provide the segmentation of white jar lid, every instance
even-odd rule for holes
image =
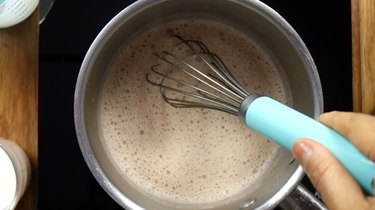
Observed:
[[[29,183],[31,175],[31,169],[30,162],[26,154],[21,147],[16,144],[15,142],[4,139],[0,137],[0,210],[11,210],[15,208],[18,202],[24,193]]]
[[[17,180],[15,169],[11,160],[7,153],[4,150],[0,145],[0,209],[10,209],[15,198],[16,194]]]
[[[0,28],[4,28],[12,26],[17,24],[29,17],[36,8],[39,3],[39,0],[0,0]]]

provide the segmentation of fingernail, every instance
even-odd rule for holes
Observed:
[[[305,142],[297,142],[294,149],[294,153],[295,157],[299,163],[303,166],[305,166],[307,162],[308,162],[311,157],[313,153],[313,151],[312,146]]]

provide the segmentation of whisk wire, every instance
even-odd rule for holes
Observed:
[[[236,91],[243,97],[247,97],[249,94],[249,92],[243,88],[231,73],[221,59],[215,54],[211,54],[213,60],[215,65],[217,65],[217,69],[221,70],[220,71],[225,77],[230,85],[230,87],[234,89]]]
[[[191,108],[195,107],[208,108],[226,112],[232,114],[236,115],[238,111],[236,107],[229,103],[216,97],[214,98],[208,96],[209,92],[193,86],[187,83],[180,81],[175,81],[195,89],[199,92],[194,93],[175,88],[168,86],[162,84],[164,83],[156,83],[151,80],[150,75],[146,75],[146,79],[149,83],[160,87],[160,91],[163,98],[167,103],[175,107],[182,108]],[[169,90],[178,93],[195,98],[208,102],[213,104],[208,104],[191,100],[172,98],[166,95],[165,90]],[[175,79],[170,77],[166,76],[162,79],[170,79],[174,80]],[[157,73],[159,72],[154,72]]]
[[[229,94],[233,92],[221,83],[215,80],[215,79],[204,73],[184,60],[167,51],[162,51],[160,55],[157,55],[160,59],[168,63],[173,66],[177,69],[181,71],[200,82],[206,85],[212,89],[218,92],[231,99],[237,103],[241,103],[243,101],[242,97],[239,96],[235,94]],[[194,72],[198,75],[196,75],[191,72]],[[173,60],[168,59],[168,58],[172,58]],[[187,69],[183,67],[187,67],[189,69]],[[175,62],[172,61],[175,60]]]
[[[178,56],[168,51],[163,51],[159,53],[154,53],[160,60],[169,65],[169,67],[161,64],[155,65],[151,67],[152,73],[162,78],[158,81],[147,73],[146,78],[149,83],[159,87],[161,95],[166,102],[175,107],[184,108],[190,108],[195,107],[208,108],[226,112],[231,114],[238,115],[238,111],[242,101],[249,95],[246,90],[242,88],[239,84],[233,77],[231,73],[220,58],[209,50],[202,42],[195,40],[186,40],[177,35],[173,35],[181,42],[176,46],[183,45],[188,48],[190,53],[188,57]],[[178,79],[170,75],[177,70],[188,76],[183,78],[187,80]],[[192,58],[195,59],[194,65],[187,61]],[[198,61],[205,68],[199,68]],[[188,82],[191,78],[195,82]]]
[[[234,111],[238,109],[238,107],[233,106],[231,102],[232,101],[225,100],[225,98],[221,98],[214,94],[210,92],[179,79],[177,79],[168,75],[169,74],[164,74],[157,71],[157,67],[160,65],[155,65],[151,67],[152,72],[162,77],[163,81],[160,83],[156,83],[152,81],[149,77],[149,75],[146,76],[146,80],[150,83],[154,85],[158,86],[163,89],[167,89],[176,92],[192,97],[207,101],[217,105],[224,105],[225,107]],[[181,85],[185,86],[191,89],[196,90],[197,93],[190,92],[164,85],[164,80],[169,80]],[[185,100],[175,99],[171,98],[166,95],[165,91],[162,90],[161,92],[164,99],[168,102],[180,102],[179,105],[184,104],[194,103],[195,104],[200,104],[200,106],[205,105],[202,103],[198,103],[194,101],[190,100],[188,101],[185,99],[188,103],[181,103]]]
[[[200,41],[194,40],[186,40],[181,37],[182,36],[174,35],[174,37],[178,38],[181,42],[182,43],[189,47],[192,52],[196,55],[217,75],[229,86],[233,93],[240,95],[239,97],[243,100],[243,98],[248,96],[249,94],[238,82],[228,69],[226,65],[224,63],[216,54],[211,52],[207,47],[207,46]],[[197,51],[190,43],[192,43],[198,46],[200,50],[201,51]],[[207,55],[209,59],[209,60],[203,57],[202,55]]]

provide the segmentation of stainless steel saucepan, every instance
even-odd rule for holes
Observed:
[[[74,109],[76,131],[81,150],[88,166],[99,183],[114,200],[126,209],[176,210],[184,208],[168,204],[157,199],[144,195],[132,184],[125,181],[107,156],[100,139],[98,117],[98,98],[109,66],[120,46],[128,43],[141,32],[169,20],[196,17],[219,21],[244,33],[254,40],[277,61],[290,91],[290,103],[296,109],[310,116],[314,117],[322,113],[323,101],[321,86],[317,70],[312,58],[303,41],[288,23],[276,12],[258,0],[139,0],[123,10],[106,25],[92,44],[83,61],[76,86]],[[313,209],[323,209],[322,204],[315,200],[299,183],[303,175],[303,170],[288,152],[280,148],[276,155],[276,161],[258,181],[257,187],[252,192],[238,197],[234,197],[214,209],[271,209],[279,205],[288,208]]]

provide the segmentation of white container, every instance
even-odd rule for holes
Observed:
[[[24,193],[27,187],[30,180],[31,173],[31,169],[29,160],[27,156],[23,150],[15,143],[11,141],[4,139],[0,137],[0,210],[11,210],[15,208],[18,202]]]
[[[39,3],[39,0],[0,0],[0,28],[6,28],[17,24],[21,22],[31,15],[32,13],[36,8]]]

